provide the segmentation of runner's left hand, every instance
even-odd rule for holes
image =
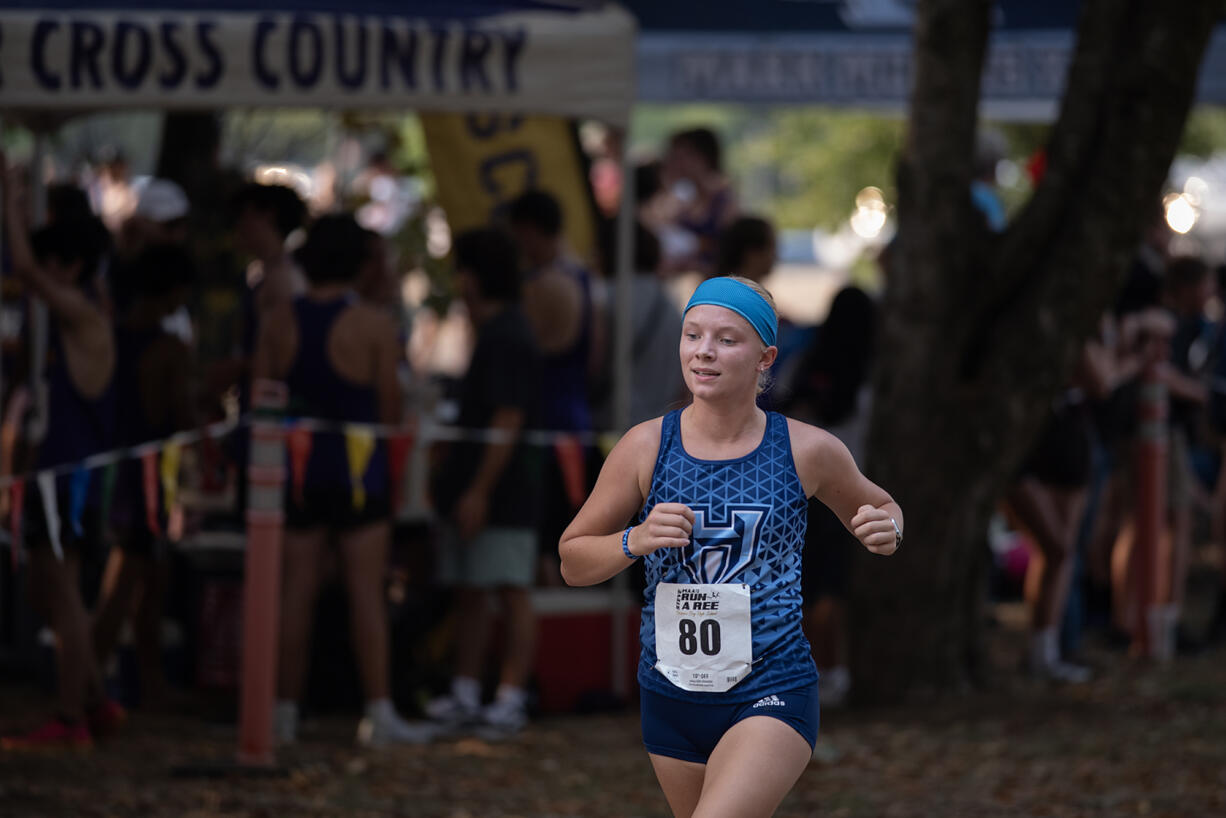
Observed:
[[[859,541],[872,553],[883,555],[893,554],[897,549],[895,527],[890,515],[886,510],[866,504],[860,507],[851,521],[851,529]]]

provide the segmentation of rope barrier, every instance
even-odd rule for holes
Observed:
[[[320,419],[287,417],[276,421],[288,431],[301,430],[313,433],[345,433],[368,434],[377,438],[391,439],[408,435],[419,443],[460,442],[495,444],[519,441],[532,446],[547,447],[562,444],[596,445],[606,452],[621,437],[620,433],[609,431],[573,432],[529,429],[514,433],[493,429],[451,426],[427,423],[412,427],[377,424],[329,421]],[[179,432],[165,438],[117,448],[94,454],[80,460],[22,473],[0,476],[0,490],[7,489],[17,482],[30,482],[48,475],[52,478],[71,475],[83,469],[90,470],[102,468],[130,459],[137,459],[177,446],[193,445],[207,439],[217,439],[243,428],[251,428],[253,417],[248,414],[233,420],[218,421],[198,429]]]

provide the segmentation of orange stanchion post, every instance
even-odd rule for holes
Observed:
[[[279,628],[283,516],[282,505],[285,485],[284,436],[281,419],[287,400],[287,391],[283,382],[257,381],[253,384],[250,458],[248,468],[247,542],[243,597],[243,625],[238,762],[248,766],[272,766],[274,762],[272,724],[276,683]]]
[[[1135,533],[1132,556],[1132,580],[1136,606],[1132,637],[1132,651],[1135,655],[1149,657],[1159,656],[1163,650],[1160,634],[1150,632],[1150,624],[1158,603],[1158,556],[1167,518],[1167,495],[1168,399],[1167,390],[1158,373],[1158,364],[1151,364],[1143,374],[1138,412],[1139,420],[1136,460],[1136,492]]]

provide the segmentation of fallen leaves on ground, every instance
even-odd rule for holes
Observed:
[[[994,818],[998,816],[1147,816],[1151,818],[1226,815],[1226,647],[1161,668],[1136,665],[1121,655],[1102,651],[1091,656],[1099,667],[1099,680],[1081,687],[1053,687],[998,670],[990,690],[922,707],[824,713],[819,754],[779,810],[779,816]],[[84,754],[0,755],[0,814],[16,816],[111,816],[275,818],[294,816],[424,816],[442,818],[660,817],[669,815],[640,743],[637,714],[542,718],[517,738],[495,743],[471,736],[440,741],[430,746],[363,750],[351,743],[356,717],[332,717],[305,724],[301,743],[278,753],[284,777],[250,777],[233,773],[210,777],[172,775],[178,768],[233,759],[235,731],[186,716],[153,716],[136,712],[121,735]],[[25,688],[0,688],[6,730],[45,704],[41,696]]]

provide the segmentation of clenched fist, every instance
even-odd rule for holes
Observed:
[[[688,506],[678,503],[662,503],[654,506],[645,520],[630,531],[627,547],[636,556],[642,556],[663,548],[677,548],[689,545],[694,521],[694,513]]]

